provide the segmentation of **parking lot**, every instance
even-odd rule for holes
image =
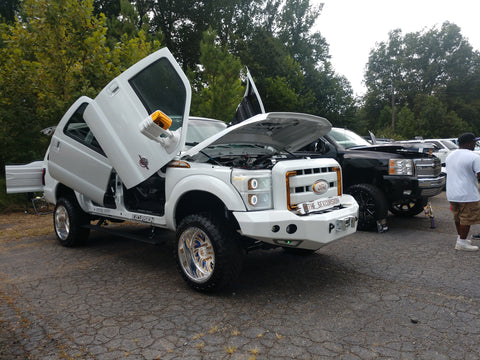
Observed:
[[[190,290],[176,271],[170,246],[154,246],[101,233],[92,233],[88,245],[80,248],[64,248],[57,244],[51,223],[51,215],[14,214],[0,215],[0,359],[310,359],[480,359],[480,253],[454,251],[455,232],[445,193],[431,199],[435,217],[435,229],[430,229],[431,221],[423,214],[407,219],[388,217],[390,231],[386,233],[360,232],[326,246],[311,256],[297,256],[278,250],[252,252],[248,255],[241,276],[230,290],[208,296]],[[480,225],[472,228],[480,232]]]

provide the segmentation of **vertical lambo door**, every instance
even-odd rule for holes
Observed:
[[[188,80],[168,49],[164,48],[142,59],[110,82],[84,109],[83,117],[85,121],[106,157],[106,163],[114,169],[127,189],[132,188],[150,177],[171,160],[184,146],[191,95],[191,90]],[[98,171],[98,166],[83,159],[78,159],[74,162],[61,161],[61,149],[64,145],[61,141],[70,139],[58,139],[53,136],[49,161],[49,168],[61,167],[62,171],[50,171],[53,177],[65,184],[75,184],[74,190],[81,192],[87,197],[100,203],[108,184],[111,174],[106,167]],[[93,185],[89,190],[87,183]]]

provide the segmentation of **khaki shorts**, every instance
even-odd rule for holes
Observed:
[[[465,202],[467,203],[450,202],[450,203],[454,218],[454,221],[463,225],[469,225],[480,224],[480,201],[478,202]]]

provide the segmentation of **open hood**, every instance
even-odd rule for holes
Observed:
[[[318,139],[330,131],[332,125],[327,119],[309,114],[297,113],[278,112],[272,113],[259,114],[238,124],[229,127],[195,146],[184,153],[185,156],[193,156],[207,148],[221,147],[225,152],[225,148],[231,147],[237,150],[243,146],[248,147],[268,147],[273,148],[278,151],[294,152]]]

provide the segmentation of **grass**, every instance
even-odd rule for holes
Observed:
[[[43,215],[26,214],[25,212],[12,212],[5,214],[0,214],[0,242],[4,243],[17,241],[24,238],[53,234],[53,222],[51,214]]]

